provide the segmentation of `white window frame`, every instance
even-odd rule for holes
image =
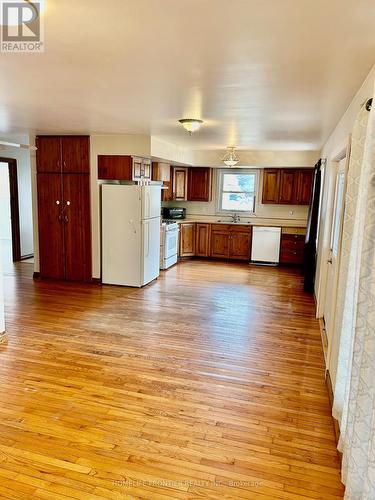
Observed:
[[[244,215],[254,215],[256,210],[256,203],[258,194],[259,186],[259,171],[255,169],[247,169],[243,168],[239,169],[228,168],[218,169],[218,182],[217,186],[218,190],[217,205],[217,214],[232,214],[236,213]],[[255,174],[254,206],[252,211],[234,210],[226,210],[222,208],[222,200],[223,190],[224,174]]]

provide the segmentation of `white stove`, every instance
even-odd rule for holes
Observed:
[[[163,220],[161,226],[161,237],[160,260],[160,269],[166,270],[173,265],[177,263],[178,257],[179,229],[178,223],[173,220]]]

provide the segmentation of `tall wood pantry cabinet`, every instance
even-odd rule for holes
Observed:
[[[49,278],[73,281],[91,281],[91,239],[89,137],[85,136],[38,136],[36,142],[37,148],[37,174],[40,274],[41,278]]]

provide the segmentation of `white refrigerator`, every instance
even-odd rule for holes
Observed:
[[[135,287],[141,287],[151,282],[159,276],[160,244],[161,186],[151,185],[146,186],[102,184],[102,283],[107,284],[121,285]]]

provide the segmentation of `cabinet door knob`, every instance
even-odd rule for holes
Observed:
[[[66,203],[67,206],[70,206],[71,204],[70,200],[69,202],[68,200]]]
[[[58,200],[57,199],[55,203],[57,204],[55,205],[60,205],[60,201]]]

